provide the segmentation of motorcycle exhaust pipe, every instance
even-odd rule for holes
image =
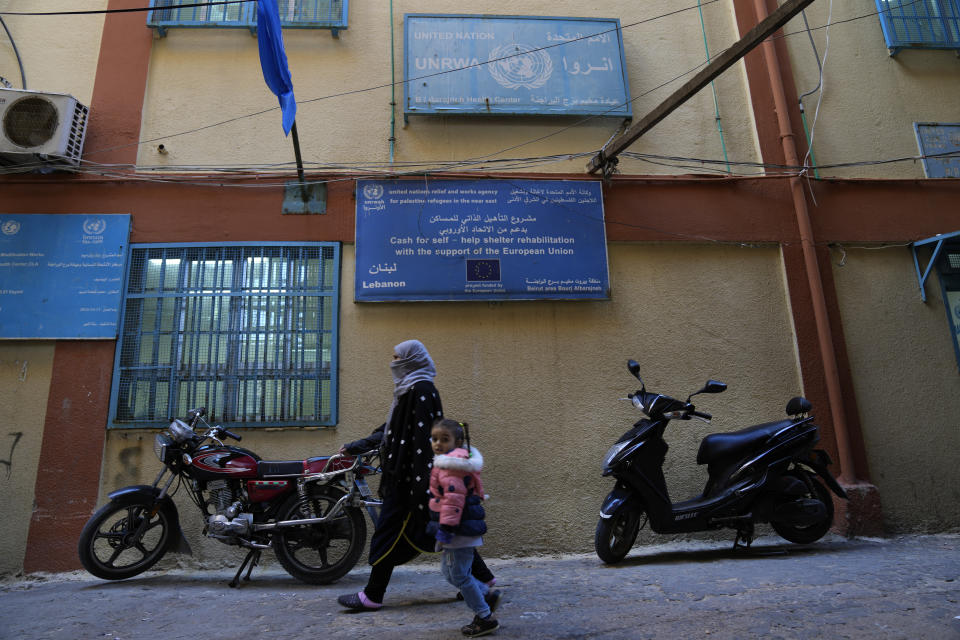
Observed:
[[[297,526],[320,524],[330,521],[341,514],[339,508],[336,512],[332,512],[326,516],[314,518],[306,518],[302,519],[281,521],[274,523],[253,525],[256,531],[264,531]]]

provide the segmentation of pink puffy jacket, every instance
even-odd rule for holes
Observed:
[[[439,514],[439,524],[457,527],[460,523],[467,497],[472,494],[484,500],[484,493],[480,473],[483,467],[483,457],[476,449],[471,447],[472,455],[468,455],[467,449],[457,448],[444,455],[435,455],[430,480],[431,498],[429,502],[430,510]]]

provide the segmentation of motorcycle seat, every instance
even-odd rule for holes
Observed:
[[[779,431],[795,423],[789,419],[756,425],[739,431],[727,433],[717,433],[706,436],[702,441],[697,456],[697,465],[709,464],[741,455],[762,444]]]

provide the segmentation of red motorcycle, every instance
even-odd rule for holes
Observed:
[[[294,577],[309,584],[329,584],[353,569],[366,543],[365,507],[375,522],[380,502],[374,499],[365,479],[381,470],[372,462],[378,455],[376,449],[356,456],[336,455],[289,461],[265,461],[251,451],[222,443],[226,437],[241,441],[241,437],[220,426],[211,426],[204,420],[205,408],[189,411],[186,422],[178,419],[155,438],[154,451],[164,466],[152,485],[129,486],[109,493],[110,502],[95,512],[84,527],[79,540],[79,559],[86,570],[100,578],[114,580],[129,578],[149,569],[168,552],[192,553],[180,527],[178,511],[172,498],[183,486],[203,515],[205,536],[249,550],[229,586],[236,587],[245,568],[247,581],[263,550],[271,547],[284,569]]]

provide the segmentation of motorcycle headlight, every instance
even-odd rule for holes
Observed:
[[[606,469],[610,467],[615,457],[631,442],[627,440],[615,444],[610,448],[604,457],[603,462],[603,468]]]
[[[184,442],[190,439],[194,435],[194,431],[188,424],[176,418],[168,427],[168,431],[176,443]]]
[[[154,444],[154,451],[158,458],[162,463],[166,463],[166,459],[168,452],[174,444],[170,437],[162,433],[156,436]]]

